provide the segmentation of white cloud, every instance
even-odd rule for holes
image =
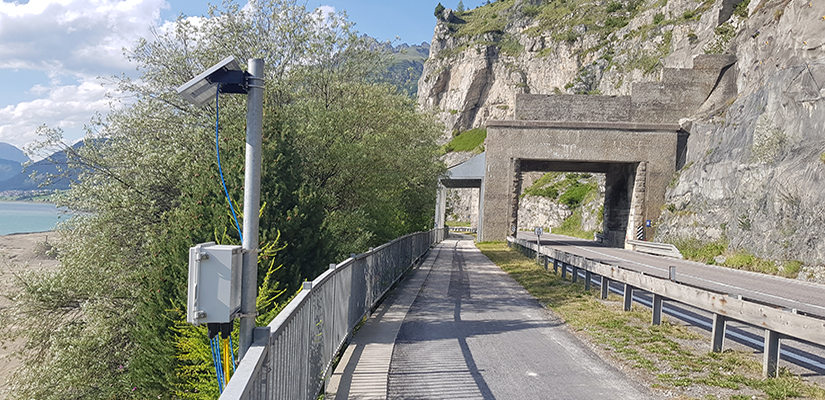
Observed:
[[[0,142],[6,142],[21,147],[36,139],[36,129],[41,125],[45,124],[51,127],[58,127],[64,130],[67,142],[73,142],[81,138],[83,133],[82,127],[97,113],[104,114],[111,110],[112,105],[119,106],[117,102],[112,103],[113,98],[107,97],[108,89],[95,81],[85,81],[75,85],[61,85],[51,86],[35,85],[30,92],[46,95],[41,98],[0,108]]]
[[[138,38],[148,36],[151,28],[160,22],[160,10],[169,6],[164,0],[32,0],[25,4],[0,2],[0,68],[20,68],[41,70],[51,74],[82,76],[113,75],[133,68],[124,60],[122,48],[131,48]]]
[[[32,82],[27,94],[34,95],[36,99],[0,108],[0,142],[7,142],[20,147],[36,139],[35,130],[41,125],[63,128],[67,141],[79,140],[83,133],[82,127],[97,113],[106,114],[110,109],[110,98],[106,98],[107,91],[95,77],[117,75],[122,73],[133,74],[134,66],[123,57],[123,48],[132,48],[140,37],[150,37],[152,28],[161,24],[160,11],[170,6],[165,0],[31,0],[25,4],[0,1],[0,80],[5,72],[15,70],[30,70],[43,71],[49,82]]]

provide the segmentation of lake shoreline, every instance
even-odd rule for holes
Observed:
[[[35,233],[53,231],[59,222],[68,220],[73,215],[64,208],[59,208],[54,203],[48,202],[26,201],[0,201],[0,232],[0,236],[18,233]]]

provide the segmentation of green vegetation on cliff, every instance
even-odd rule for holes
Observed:
[[[598,199],[598,185],[593,175],[588,173],[570,173],[548,172],[523,191],[522,197],[528,195],[544,197],[567,206],[573,213],[564,220],[560,226],[551,228],[553,233],[588,239],[592,239],[594,231],[583,230],[584,211],[583,206]],[[598,211],[603,214],[603,207]]]
[[[477,128],[462,132],[456,135],[449,143],[445,144],[442,148],[442,153],[457,152],[473,152],[478,154],[484,151],[484,145],[483,145],[487,135],[487,130],[484,128]]]

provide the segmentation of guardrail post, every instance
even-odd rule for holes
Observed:
[[[776,377],[778,372],[778,363],[780,347],[780,334],[777,332],[769,330],[765,330],[764,354],[763,359],[763,377]]]
[[[586,270],[585,273],[585,289],[586,291],[590,291],[591,290],[591,286],[592,274],[589,270]]]
[[[558,273],[559,271],[559,260],[555,259],[554,258],[553,263],[554,273]]]
[[[623,310],[626,311],[630,311],[632,306],[632,297],[633,287],[625,283],[624,286],[624,305]]]
[[[607,299],[609,294],[609,289],[610,279],[606,276],[601,276],[601,299]]]
[[[572,279],[571,277],[572,283],[576,283],[578,281],[579,275],[579,268],[575,266],[571,266],[572,272]]]
[[[549,258],[548,256],[544,256],[543,266],[544,266],[545,271],[549,270],[548,269],[548,264]]]
[[[653,306],[652,325],[661,325],[662,317],[663,297],[658,294],[653,294]]]
[[[562,279],[566,279],[567,269],[567,263],[563,262],[562,261],[561,268],[561,277]]]
[[[720,352],[723,350],[723,346],[725,334],[727,317],[719,314],[714,314],[713,318],[712,329],[712,341],[711,352]]]

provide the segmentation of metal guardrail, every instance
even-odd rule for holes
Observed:
[[[255,328],[255,340],[222,394],[219,400],[262,399],[290,399],[313,400],[317,398],[330,374],[335,356],[350,337],[354,328],[367,316],[385,294],[419,258],[426,254],[431,246],[443,241],[448,231],[442,228],[408,235],[390,242],[368,252],[355,256],[335,265],[311,282],[305,282],[302,290],[267,327]]]
[[[631,250],[644,253],[663,256],[671,257],[680,259],[684,258],[680,251],[672,244],[652,242],[636,240],[627,240],[625,244],[629,245]]]
[[[542,248],[539,253],[545,256],[547,261],[552,260],[554,271],[561,267],[564,278],[568,268],[572,268],[572,280],[577,281],[579,270],[584,270],[586,274],[585,286],[589,289],[592,273],[601,276],[602,298],[607,298],[607,288],[611,280],[625,284],[624,295],[625,310],[629,311],[633,290],[642,290],[653,294],[653,324],[661,323],[662,304],[663,300],[672,300],[710,312],[714,315],[713,324],[711,350],[715,352],[721,351],[725,334],[726,321],[733,320],[745,323],[765,330],[765,346],[763,362],[763,376],[776,376],[778,368],[780,337],[793,338],[821,345],[825,344],[825,320],[795,313],[781,308],[745,300],[735,296],[686,285],[615,266],[551,248]],[[521,239],[507,237],[508,246],[517,246],[527,257],[536,258],[537,244]]]

